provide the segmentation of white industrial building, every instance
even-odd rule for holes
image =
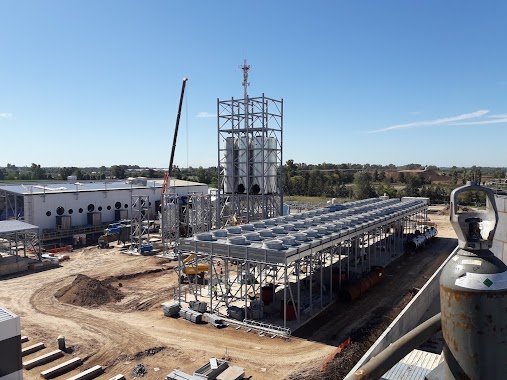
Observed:
[[[163,184],[162,180],[149,181],[144,178],[132,178],[128,180],[122,180],[94,182],[80,182],[0,185],[0,220],[21,220],[39,227],[43,240],[72,236],[76,234],[88,234],[100,232],[105,224],[132,217],[132,196],[147,196],[149,200],[148,206],[150,218],[154,218],[159,208]],[[177,180],[172,180],[169,187],[168,191],[181,197],[191,194],[208,194],[208,188],[206,184]]]

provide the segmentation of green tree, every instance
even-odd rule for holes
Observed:
[[[123,179],[125,178],[126,170],[126,166],[124,165],[115,165],[111,167],[112,173],[113,176],[118,179]]]
[[[354,175],[353,188],[353,194],[356,199],[364,199],[372,197],[376,195],[374,190],[371,185],[371,176],[366,172],[358,172]]]
[[[32,163],[30,169],[32,173],[31,177],[36,180],[43,179],[47,178],[46,177],[46,173],[44,169],[38,164]]]

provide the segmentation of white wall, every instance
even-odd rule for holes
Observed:
[[[87,224],[88,205],[93,203],[95,213],[102,207],[101,214],[102,222],[114,222],[115,202],[121,202],[121,209],[128,209],[128,217],[131,218],[131,195],[141,195],[148,196],[151,204],[151,210],[155,213],[155,202],[160,200],[161,192],[161,188],[152,188],[111,190],[71,192],[59,193],[42,195],[38,194],[32,196],[33,201],[33,215],[32,220],[26,220],[27,222],[38,226],[43,229],[56,229],[56,209],[61,206],[65,211],[63,215],[71,215],[71,226],[81,226]],[[25,217],[29,206],[28,194],[24,198]],[[45,215],[48,211],[52,214],[49,216]],[[72,209],[72,215],[68,212]],[[79,211],[80,207],[82,210],[81,214]]]
[[[115,218],[115,203],[120,201],[122,210],[128,209],[128,218],[132,218],[131,207],[131,195],[138,195],[149,196],[150,208],[154,216],[159,211],[155,209],[157,200],[160,202],[162,187],[149,187],[143,188],[138,188],[114,189],[90,191],[74,191],[51,193],[28,195],[24,195],[25,221],[29,223],[36,225],[42,229],[56,229],[56,224],[57,208],[61,206],[65,211],[63,215],[71,217],[71,226],[82,226],[87,224],[88,204],[94,204],[94,212],[100,211],[102,222],[112,222]],[[208,194],[208,186],[203,184],[197,184],[190,186],[186,186],[170,187],[169,192],[175,193],[179,196],[184,196],[193,193]],[[33,211],[32,217],[29,217],[29,198],[32,197]],[[52,213],[50,216],[45,215],[48,211]],[[80,207],[82,210],[81,214],[79,211]],[[103,210],[98,210],[100,206]],[[72,214],[68,211],[72,209]]]

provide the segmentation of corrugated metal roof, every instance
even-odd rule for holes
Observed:
[[[441,360],[441,355],[416,349],[414,350],[406,356],[385,374],[383,375],[382,380],[424,380],[425,376],[435,368],[436,368]]]
[[[39,227],[34,225],[17,220],[8,220],[6,221],[0,221],[0,234],[4,234],[32,230],[38,231]]]
[[[147,188],[162,188],[163,184],[163,180],[156,179],[154,180],[148,180],[146,186],[138,184],[133,184],[129,183],[125,180],[99,181],[83,182],[79,181],[75,182],[35,183],[28,183],[8,184],[0,185],[0,191],[6,191],[21,194],[49,194],[70,192],[83,191],[96,191]],[[175,179],[171,179],[170,183],[168,187],[207,186],[206,184],[189,181]]]

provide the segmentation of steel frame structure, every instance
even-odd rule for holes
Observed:
[[[162,218],[161,229],[161,235],[163,246],[164,254],[169,256],[176,247],[179,238],[184,237],[191,236],[196,233],[200,233],[208,231],[216,225],[214,218],[216,214],[214,207],[215,204],[212,200],[212,195],[208,194],[189,194],[188,197],[180,197],[175,194],[171,194],[165,193],[163,199],[161,217]]]
[[[409,201],[370,199],[277,218],[211,232],[180,240],[180,268],[183,255],[195,253],[194,264],[200,262],[209,264],[210,272],[206,274],[207,281],[192,282],[185,286],[181,284],[175,292],[175,299],[179,302],[187,302],[191,299],[207,302],[210,312],[226,317],[228,308],[235,305],[249,311],[249,302],[264,293],[266,285],[273,284],[273,304],[264,308],[264,317],[256,322],[247,314],[242,322],[252,328],[284,336],[290,335],[291,330],[300,326],[310,317],[332,302],[342,287],[342,272],[349,279],[357,278],[367,273],[375,266],[383,267],[404,253],[405,238],[427,219],[427,205],[421,201]],[[294,321],[287,320],[289,300],[293,305],[296,317]],[[272,238],[254,239],[263,231],[277,231]],[[280,249],[270,249],[268,244],[278,239],[285,239]],[[238,244],[238,235],[246,238],[244,243]],[[266,229],[267,225],[261,228],[261,223],[269,223],[272,227]],[[301,240],[291,242],[291,236]],[[339,272],[338,281],[333,278]]]
[[[22,250],[25,258],[27,257],[27,251],[35,255],[40,262],[42,258],[41,253],[40,238],[39,227],[21,222],[13,221],[14,227],[7,229],[0,228],[0,251],[10,253],[15,252],[16,260],[18,262],[19,251]]]
[[[24,204],[24,197],[23,195],[7,191],[3,190],[5,191],[0,191],[0,220],[7,220],[11,219],[20,220],[25,220]],[[32,221],[26,220],[29,224]]]
[[[283,159],[282,155],[283,139],[283,99],[279,100],[267,97],[263,94],[259,97],[248,97],[245,92],[245,98],[225,100],[217,99],[218,153],[218,179],[219,187],[218,198],[217,219],[220,223],[219,227],[228,223],[233,217],[236,222],[246,222],[274,217],[282,214],[283,195],[282,188],[282,177]],[[245,141],[243,149],[235,149],[228,141]],[[237,187],[240,182],[245,182],[243,193],[237,191]],[[251,149],[250,143],[257,143],[256,149]],[[258,191],[251,191],[255,183],[258,187]]]
[[[132,212],[131,229],[131,243],[130,250],[141,254],[143,247],[148,245],[149,239],[149,196],[139,195],[131,195],[131,208]]]

